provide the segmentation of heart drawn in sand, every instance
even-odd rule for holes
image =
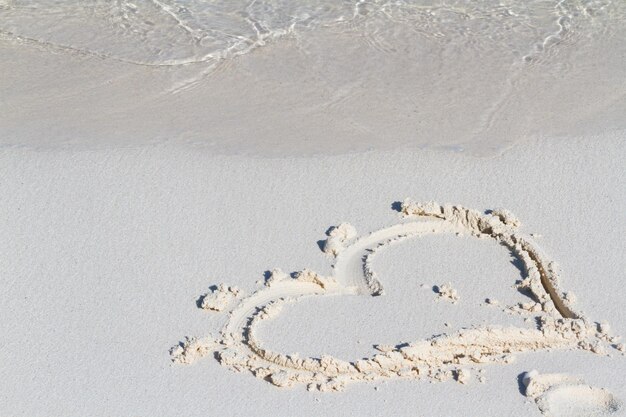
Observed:
[[[261,289],[246,297],[236,288],[221,284],[200,299],[197,305],[207,310],[228,311],[228,319],[218,337],[187,338],[171,349],[172,360],[177,363],[189,363],[212,352],[220,363],[237,372],[247,372],[281,387],[304,384],[310,389],[326,391],[340,391],[350,382],[369,381],[387,378],[404,378],[442,380],[453,378],[464,383],[470,378],[471,370],[493,363],[508,363],[512,354],[550,349],[581,349],[601,354],[617,339],[608,334],[608,326],[592,322],[573,306],[573,300],[561,288],[557,265],[544,254],[530,237],[519,232],[520,223],[514,215],[504,208],[483,213],[455,205],[442,205],[432,202],[420,203],[404,200],[399,210],[405,221],[358,238],[354,228],[345,223],[330,229],[323,250],[335,259],[332,276],[326,277],[306,269],[290,275],[278,269],[272,271]],[[255,327],[262,321],[277,316],[285,304],[295,302],[305,297],[350,294],[377,296],[384,294],[384,285],[372,268],[372,258],[391,243],[438,233],[462,234],[493,239],[505,246],[524,264],[526,277],[517,285],[531,294],[534,301],[516,306],[519,312],[536,318],[534,328],[493,326],[475,327],[406,344],[392,346],[365,359],[346,361],[330,356],[308,357],[271,351],[256,337]],[[454,292],[449,288],[442,288],[442,294],[454,297]]]

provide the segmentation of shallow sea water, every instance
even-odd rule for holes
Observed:
[[[0,0],[0,47],[5,57],[0,68],[7,76],[0,81],[4,112],[1,145],[63,146],[81,144],[86,146],[129,145],[178,141],[219,152],[279,155],[344,152],[401,147],[432,147],[487,155],[496,153],[521,140],[541,136],[574,136],[626,128],[622,115],[626,107],[626,2],[605,0],[517,1],[249,1],[34,1]],[[50,109],[65,108],[64,112],[50,114]]]

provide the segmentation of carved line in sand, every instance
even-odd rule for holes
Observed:
[[[603,354],[606,345],[615,342],[617,338],[609,336],[607,328],[592,322],[572,305],[573,298],[562,291],[557,265],[546,257],[531,238],[518,232],[520,222],[508,210],[495,210],[485,214],[459,206],[412,202],[407,200],[401,204],[401,216],[416,220],[398,224],[358,238],[353,227],[344,223],[328,231],[324,251],[335,258],[332,277],[325,277],[306,269],[290,276],[278,269],[272,271],[263,288],[243,299],[238,289],[222,285],[203,297],[199,306],[218,311],[224,309],[234,300],[238,300],[218,338],[187,338],[171,349],[172,360],[177,363],[189,363],[212,352],[219,362],[237,372],[247,371],[278,386],[289,386],[299,383],[320,391],[341,390],[349,382],[375,380],[385,378],[427,378],[433,380],[455,379],[465,384],[470,378],[470,368],[476,369],[487,363],[508,363],[514,353],[552,349],[581,349]],[[353,294],[375,296],[384,294],[384,288],[372,266],[372,259],[377,252],[393,243],[434,233],[469,234],[478,238],[491,238],[505,246],[524,263],[527,275],[518,286],[530,292],[535,302],[520,304],[513,311],[535,317],[536,328],[490,326],[465,329],[408,344],[378,348],[380,352],[367,359],[347,361],[330,356],[310,357],[274,352],[264,347],[255,334],[256,324],[277,315],[286,303],[295,302],[306,296]]]

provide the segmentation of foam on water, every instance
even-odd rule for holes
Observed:
[[[358,31],[382,48],[393,48],[393,39],[408,35],[402,32],[388,37],[390,31],[402,26],[404,31],[427,38],[446,39],[445,43],[468,43],[480,53],[492,43],[506,44],[514,55],[522,55],[527,61],[570,36],[573,29],[584,25],[588,36],[595,31],[606,31],[624,17],[626,8],[623,3],[604,0],[555,1],[537,0],[531,2],[503,1],[379,1],[347,1],[311,0],[296,2],[283,0],[175,1],[171,0],[103,1],[44,1],[4,0],[0,5],[2,11],[1,32],[5,37],[39,43],[47,47],[111,58],[142,65],[180,65],[234,57],[287,34],[302,34],[311,29],[334,27],[340,31]]]

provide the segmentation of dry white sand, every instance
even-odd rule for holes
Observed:
[[[244,373],[233,372],[209,355],[188,366],[171,363],[169,349],[187,336],[218,335],[228,315],[201,308],[211,285],[225,283],[242,291],[223,287],[225,304],[233,307],[271,277],[278,286],[287,278],[276,271],[264,277],[263,272],[278,268],[289,273],[307,268],[330,277],[334,257],[321,251],[328,227],[349,221],[360,236],[403,221],[392,204],[408,196],[417,201],[438,200],[483,210],[506,207],[523,222],[518,229],[562,267],[560,284],[578,311],[616,337],[626,334],[623,288],[626,182],[622,165],[626,154],[625,136],[616,134],[593,138],[528,143],[493,159],[427,151],[416,153],[397,152],[286,159],[211,156],[201,151],[173,146],[94,151],[3,149],[0,155],[1,224],[2,334],[0,394],[3,415],[271,415],[541,415],[539,403],[525,396],[521,373],[536,369],[542,374],[568,374],[584,379],[585,384],[620,401],[626,398],[626,362],[621,352],[605,342],[599,354],[577,347],[522,352],[487,365],[450,366],[451,375],[434,373],[431,378],[375,378],[371,381],[345,385],[343,393],[308,392],[302,384],[283,389]],[[370,261],[385,291],[382,297],[347,295],[308,298],[286,305],[273,320],[262,323],[255,335],[272,351],[318,358],[325,354],[348,362],[393,350],[398,344],[418,341],[476,326],[535,327],[524,312],[504,311],[508,307],[532,301],[514,287],[524,276],[508,250],[491,239],[477,239],[468,232],[436,234],[391,244]],[[460,297],[455,304],[440,300],[432,288],[449,282]],[[559,399],[552,409],[568,410],[569,389],[548,397]],[[353,230],[327,233],[353,243]],[[592,408],[601,399],[593,398],[584,405]]]

